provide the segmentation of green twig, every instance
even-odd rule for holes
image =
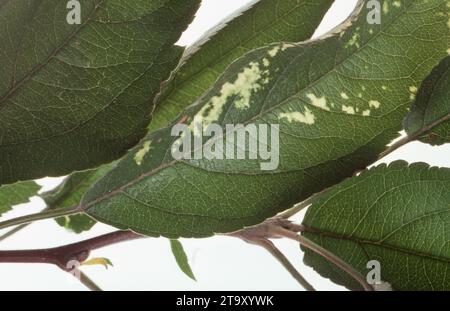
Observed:
[[[80,208],[78,207],[73,207],[65,209],[50,210],[37,213],[16,218],[1,222],[0,223],[0,230],[13,226],[24,225],[35,221],[49,219],[64,216],[72,215],[77,214],[81,212]]]
[[[7,232],[0,236],[0,242],[1,242],[6,239],[13,235],[22,230],[30,224],[23,224],[21,225],[20,225]]]
[[[328,190],[329,189],[326,189],[322,191],[313,195],[307,199],[302,202],[295,205],[291,208],[277,215],[277,218],[281,218],[286,219],[290,218],[294,216],[303,210],[311,205],[316,199],[325,194]]]

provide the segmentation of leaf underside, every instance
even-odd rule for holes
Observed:
[[[297,41],[309,38],[322,17],[333,2],[329,0],[311,0],[293,1],[263,0],[254,2],[237,14],[230,17],[230,21],[221,23],[217,28],[211,30],[207,35],[185,51],[182,61],[183,66],[178,70],[170,85],[162,96],[165,100],[160,99],[157,108],[152,117],[151,128],[159,128],[168,124],[180,111],[191,103],[201,92],[210,87],[219,75],[233,61],[252,49],[277,41]],[[64,217],[57,220],[61,225],[76,232],[87,230],[95,223],[90,217],[82,215]],[[69,178],[77,180],[85,176],[91,184],[96,181],[93,177],[101,178],[107,172],[102,169],[102,173],[98,174],[88,173],[75,173],[76,176]],[[186,96],[184,89],[189,89],[190,95]],[[198,81],[203,81],[201,89]],[[77,190],[77,199],[81,192]],[[88,189],[83,187],[83,192]],[[68,182],[69,186],[74,182]],[[239,31],[239,36],[235,35]]]
[[[200,0],[86,0],[81,3],[81,24],[70,25],[66,19],[69,11],[66,7],[68,1],[52,0],[33,1],[25,0],[15,0],[4,3],[0,8],[0,41],[2,45],[0,52],[0,173],[0,184],[48,176],[60,176],[76,170],[81,170],[107,163],[121,156],[144,136],[149,121],[155,95],[160,91],[160,83],[169,77],[171,70],[176,67],[183,49],[173,45],[192,19]]]
[[[449,9],[446,0],[411,1],[387,1],[389,9],[384,11],[382,25],[368,25],[366,18],[366,0],[359,3],[357,16],[346,22],[348,28],[335,35],[302,44],[276,44],[253,51],[233,64],[218,81],[211,90],[199,99],[196,105],[189,107],[176,122],[182,122],[192,125],[194,115],[202,117],[204,126],[211,124],[280,124],[279,167],[272,171],[261,171],[262,160],[192,160],[174,161],[169,153],[176,138],[170,136],[171,127],[159,131],[147,138],[89,191],[83,199],[82,206],[93,218],[120,228],[131,229],[143,234],[173,238],[181,237],[205,237],[213,234],[234,231],[260,222],[325,188],[338,183],[358,170],[374,162],[389,142],[397,136],[411,101],[409,89],[414,85],[418,86],[437,63],[446,55],[450,40],[450,29],[447,24]]]
[[[306,231],[304,235],[332,252],[365,275],[370,271],[365,267],[370,260],[380,261],[382,280],[391,284],[395,290],[450,290],[450,168],[430,168],[427,164],[419,163],[409,166],[406,162],[398,161],[388,166],[384,165],[374,168],[333,188],[311,205],[303,221]],[[313,267],[323,276],[351,289],[362,289],[345,273],[316,254],[306,249],[304,262]]]

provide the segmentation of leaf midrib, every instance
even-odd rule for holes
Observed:
[[[335,63],[332,69],[325,73],[314,81],[310,81],[307,86],[299,90],[294,94],[289,96],[285,99],[279,103],[271,107],[265,111],[258,114],[253,117],[248,121],[243,124],[247,124],[269,113],[283,105],[293,98],[298,97],[298,94],[302,93],[320,83],[323,79],[327,78],[330,74],[334,72],[340,74],[337,70],[340,66],[344,64],[352,57],[362,51],[367,47],[369,43],[376,39],[382,34],[385,34],[381,30],[373,36],[368,40],[358,49],[357,49],[346,57],[341,61],[339,63]],[[407,13],[408,9],[413,5],[412,1],[409,5],[404,7],[406,8],[402,11],[394,18],[388,23],[384,29],[390,28],[395,21],[403,15]],[[271,92],[277,83],[281,75],[279,75],[269,92]],[[361,17],[361,13],[355,18],[358,19]],[[345,21],[351,21],[355,20],[351,18]],[[286,66],[288,67],[293,61],[292,61]],[[318,42],[316,41],[312,41],[311,43]],[[333,38],[336,38],[336,33]]]
[[[105,200],[107,200],[113,197],[117,194],[122,193],[124,189],[134,185],[148,177],[152,176],[162,170],[173,166],[178,163],[182,163],[190,165],[183,161],[178,161],[174,160],[157,166],[148,172],[143,173],[126,184],[118,187],[114,190],[106,194],[103,194],[92,201],[83,203],[80,205],[80,209],[87,210],[93,206]],[[318,83],[332,72],[336,71],[336,67],[340,66],[357,53],[366,48],[369,43],[384,32],[380,31],[379,32],[366,41],[364,45],[357,49],[340,62],[334,65],[333,69],[329,71],[314,81],[306,87],[295,93],[299,94],[314,85],[314,83]],[[297,95],[291,95],[280,103],[272,107],[263,113],[255,116],[248,121],[243,123],[245,125],[252,121],[256,118],[260,117],[283,104],[290,99]],[[389,28],[394,22],[398,20],[399,16],[406,14],[409,9],[413,4],[412,2],[401,11],[386,25],[385,29]],[[352,15],[341,24],[344,24],[349,21],[358,20],[361,16],[361,12],[356,16]],[[391,128],[383,130],[379,135],[374,137],[378,137]],[[348,156],[348,154],[344,154],[341,158]],[[293,171],[304,171],[305,169],[295,170]],[[338,33],[333,35],[334,37],[338,35]],[[323,164],[323,163],[315,165],[317,166]],[[281,174],[287,172],[278,172]],[[202,169],[196,166],[195,166],[195,168]],[[220,174],[224,172],[216,172]],[[312,42],[316,42],[313,39]],[[292,170],[288,171],[292,173]]]
[[[408,255],[412,255],[418,257],[435,260],[446,263],[450,263],[450,258],[413,250],[409,248],[399,246],[390,244],[384,242],[384,239],[378,241],[366,239],[354,236],[340,235],[334,232],[324,230],[303,224],[304,230],[303,232],[319,236],[336,240],[343,240],[352,242],[358,244],[374,246],[388,249],[400,252]],[[420,220],[426,217],[430,217],[445,213],[450,213],[450,209],[442,209],[414,219],[414,221]],[[405,224],[410,226],[411,223]]]
[[[195,166],[185,161],[180,161],[174,160],[169,162],[161,164],[151,170],[151,171],[141,174],[129,182],[116,188],[116,189],[109,192],[101,195],[92,201],[87,202],[83,203],[83,198],[81,203],[79,209],[83,210],[87,210],[93,206],[104,201],[114,197],[115,195],[123,193],[125,189],[132,186],[149,177],[157,174],[164,169],[169,168],[178,164],[183,164],[199,170],[206,170],[198,166]],[[287,171],[282,171],[275,173],[270,173],[271,175],[280,174],[284,174],[294,172],[305,172],[306,170],[315,168],[330,161],[327,161],[305,168]],[[227,173],[230,174],[238,174],[243,175],[254,176],[257,174],[248,174],[240,172],[238,173]],[[209,170],[206,172],[220,174],[225,174],[225,172],[213,171]],[[334,160],[339,160],[344,158],[349,155],[346,154]],[[375,136],[372,140],[384,134],[384,130],[383,132]],[[354,152],[362,148],[363,147],[358,147]]]
[[[299,90],[294,94],[289,96],[277,104],[264,111],[257,114],[245,122],[242,122],[242,124],[247,125],[252,122],[260,118],[278,108],[293,98],[296,98],[301,93],[313,87],[334,72],[341,74],[335,70],[346,62],[353,56],[357,54],[366,48],[369,43],[378,38],[379,34],[380,35],[385,33],[383,31],[379,31],[362,45],[359,49],[357,49],[341,61],[339,63],[335,63],[332,69],[325,73],[314,81],[310,81],[307,86]],[[412,1],[409,6],[405,6],[404,10],[399,12],[386,26],[385,29],[390,28],[392,24],[401,16],[406,13],[413,4]],[[348,19],[343,22],[342,25],[349,21],[358,20],[361,16],[361,12],[356,16],[351,15]],[[279,74],[269,91],[270,94],[276,85],[281,76]],[[286,69],[290,67],[289,65],[296,60],[298,56],[297,56],[286,65]],[[391,113],[400,107],[395,107],[394,109],[384,115],[378,117],[382,117]],[[304,43],[307,44],[315,43],[319,40],[311,40],[310,42]],[[335,38],[339,33],[335,33],[333,37],[329,38]],[[225,114],[226,114],[231,105],[229,105]],[[358,117],[360,116],[354,115],[353,117]],[[335,113],[334,111],[329,113]],[[302,100],[305,104],[307,103]]]

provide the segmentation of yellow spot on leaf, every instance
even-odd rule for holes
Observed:
[[[220,95],[212,97],[208,103],[203,106],[193,119],[201,120],[203,127],[205,128],[219,119],[225,105],[230,97],[236,97],[234,104],[237,109],[246,109],[250,107],[252,94],[260,89],[263,85],[268,83],[269,79],[267,76],[269,72],[268,70],[261,71],[259,63],[255,62],[251,62],[248,67],[238,74],[236,79],[233,83],[227,82],[221,87]],[[196,135],[196,127],[194,123],[191,123],[189,127]],[[281,47],[275,47],[270,54],[276,54]],[[263,59],[263,65],[267,67],[269,62],[269,59]]]
[[[315,97],[317,96],[311,93],[309,94],[307,94],[307,96],[310,100],[312,105],[321,109],[328,111],[330,111],[330,109],[327,105],[327,102],[325,97],[319,97],[321,98]]]
[[[410,86],[409,89],[409,90],[411,94],[410,93],[410,98],[411,100],[415,100],[416,99],[417,91],[418,93],[418,88],[414,86]]]
[[[389,1],[383,1],[383,13],[388,14],[390,9],[389,5]]]
[[[287,119],[288,123],[297,122],[306,124],[311,125],[315,123],[315,117],[313,113],[306,107],[305,108],[305,113],[298,112],[280,113],[279,115],[279,119]]]
[[[355,114],[355,110],[354,107],[348,106],[343,105],[342,107],[342,111],[348,114],[352,114],[353,115]]]
[[[136,164],[140,166],[141,165],[143,161],[145,156],[147,155],[151,148],[151,141],[146,141],[148,142],[145,142],[142,148],[136,153],[134,157],[134,162],[135,160]]]
[[[228,82],[223,85],[221,89],[220,95],[211,98],[210,102],[203,107],[197,114],[197,116],[202,118],[204,128],[205,127],[218,120],[228,99],[233,96],[238,96],[234,104],[237,109],[245,109],[249,108],[252,94],[261,88],[263,84],[269,83],[269,79],[263,79],[263,75],[267,75],[268,71],[261,71],[259,64],[255,62],[251,62],[248,67],[238,74],[236,80],[232,83]]]
[[[360,34],[356,32],[352,37],[347,43],[345,46],[347,48],[351,46],[357,46],[355,47],[360,48],[360,44],[359,42],[360,38]]]
[[[381,105],[381,103],[380,102],[375,100],[371,100],[370,102],[369,100],[369,106],[372,108],[379,109]]]
[[[275,47],[268,52],[268,53],[271,57],[275,57],[278,53],[279,52],[281,47],[279,46],[277,46]]]

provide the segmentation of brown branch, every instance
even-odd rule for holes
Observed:
[[[294,224],[288,220],[280,218],[272,218],[257,226],[248,228],[232,233],[225,235],[238,238],[248,243],[259,246],[265,249],[280,262],[280,263],[302,287],[309,291],[315,291],[314,287],[304,278],[286,257],[269,239],[272,238],[279,238],[280,236],[276,233],[274,229],[279,227],[288,228],[293,232],[297,232],[303,229],[302,226]]]
[[[75,261],[81,263],[87,260],[91,252],[91,251],[118,243],[143,238],[144,236],[139,235],[131,231],[117,231],[83,241],[63,246],[47,249],[25,250],[6,250],[0,251],[0,263],[35,263],[52,264],[57,266],[64,271],[68,272],[72,272],[74,267],[69,266],[70,261]],[[101,290],[85,275],[80,273],[80,281],[92,290]]]
[[[348,264],[332,253],[322,247],[300,235],[297,233],[305,231],[303,226],[294,224],[288,220],[281,218],[272,218],[257,226],[244,229],[227,235],[239,238],[247,242],[267,248],[269,245],[260,243],[260,241],[277,238],[288,238],[296,241],[305,247],[318,254],[344,271],[356,281],[367,291],[372,291],[373,289],[361,274]],[[294,269],[294,274],[292,274],[292,267],[283,263],[284,259],[275,254],[277,258],[294,277],[296,277],[295,272],[299,273]],[[300,280],[296,278],[298,282]]]
[[[46,249],[26,250],[8,250],[0,251],[0,263],[38,263],[53,264],[66,271],[71,270],[67,266],[68,262],[75,260],[81,263],[89,257],[91,251],[104,247],[126,241],[141,238],[143,237],[131,231],[118,231],[76,243],[58,247]]]

